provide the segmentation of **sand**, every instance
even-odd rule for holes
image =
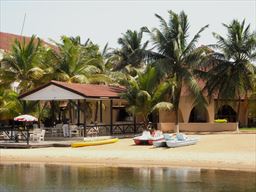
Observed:
[[[150,167],[197,167],[211,169],[226,169],[231,170],[256,171],[256,134],[213,134],[209,135],[198,135],[200,142],[195,145],[177,148],[155,148],[152,146],[135,146],[132,139],[121,139],[117,143],[105,145],[77,148],[56,148],[52,147],[48,148],[32,149],[0,149],[0,163],[12,163],[16,162],[21,163],[46,163],[69,164],[79,164],[88,165],[90,164],[108,166],[119,166],[132,167],[137,166],[141,167],[145,166]]]

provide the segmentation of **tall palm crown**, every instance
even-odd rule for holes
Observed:
[[[0,89],[0,120],[3,120],[12,119],[16,116],[20,114],[22,111],[22,104],[21,102],[18,98],[18,93],[15,92],[9,89]]]
[[[150,113],[157,109],[161,109],[170,110],[173,106],[170,102],[166,102],[166,95],[169,91],[174,85],[172,82],[168,81],[159,83],[158,78],[158,73],[156,69],[149,66],[144,73],[139,73],[137,77],[130,79],[128,88],[126,93],[122,94],[122,98],[126,99],[129,102],[128,109],[132,114],[141,115],[145,124],[145,127],[147,127],[148,121],[148,117]]]
[[[172,103],[174,104],[174,108],[176,115],[176,123],[178,126],[179,118],[178,113],[179,103],[181,95],[181,90],[184,85],[190,90],[193,95],[195,99],[195,104],[202,104],[206,103],[206,102],[201,92],[201,90],[193,74],[193,70],[200,62],[203,57],[203,48],[196,48],[196,44],[200,36],[200,33],[206,29],[209,26],[207,25],[200,29],[198,33],[194,36],[190,42],[187,42],[188,36],[189,25],[187,15],[182,11],[179,15],[169,10],[169,20],[165,21],[162,17],[156,14],[156,16],[160,22],[160,29],[154,28],[150,33],[154,47],[157,51],[151,52],[150,58],[154,64],[162,73],[161,77],[168,79],[172,78],[175,79],[176,86],[173,92]]]
[[[148,44],[147,40],[144,44],[143,41],[142,43],[143,39],[144,28],[142,28],[139,32],[135,31],[128,30],[122,37],[118,39],[118,44],[121,45],[121,48],[114,51],[114,55],[118,57],[117,61],[114,66],[114,70],[119,70],[127,68],[129,72],[129,67],[133,67],[138,68],[143,67],[144,63],[145,64],[144,60],[146,55],[146,49]]]
[[[255,67],[252,63],[256,58],[256,32],[250,32],[250,25],[245,26],[245,21],[240,22],[234,19],[229,25],[223,24],[223,25],[227,30],[227,36],[226,38],[216,33],[213,34],[217,40],[217,44],[211,46],[217,51],[209,56],[210,62],[207,64],[211,64],[212,66],[208,72],[206,77],[207,81],[206,87],[210,95],[218,92],[218,98],[231,99],[235,98],[239,99],[241,96],[245,96],[248,92],[252,90],[253,86],[252,78],[255,73]]]
[[[19,83],[18,87],[18,91],[22,93],[34,87],[38,83],[39,83],[44,73],[43,69],[39,67],[40,59],[41,58],[40,53],[40,49],[42,49],[41,42],[39,38],[35,40],[35,36],[32,36],[29,42],[26,43],[25,37],[21,43],[16,39],[13,45],[11,52],[6,55],[1,62],[2,67],[1,70],[0,77],[5,85],[11,85],[11,83],[17,82]]]
[[[57,80],[69,82],[84,83],[105,83],[111,80],[105,75],[103,73],[104,70],[103,59],[99,51],[98,46],[90,42],[85,44],[86,45],[81,45],[79,39],[76,38],[74,39],[63,36],[61,39],[63,41],[60,43],[56,43],[58,50],[50,50],[47,55],[46,59],[44,63],[46,66],[47,75],[44,77],[48,80],[54,79]]]

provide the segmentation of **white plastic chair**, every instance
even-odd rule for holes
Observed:
[[[70,137],[75,136],[79,136],[80,135],[79,130],[77,125],[70,125]]]
[[[31,139],[32,137],[32,141],[38,141],[36,142],[44,141],[45,131],[46,130],[36,129],[35,129],[32,134]]]
[[[56,126],[52,128],[52,136],[59,136],[61,133],[63,124],[59,123],[61,124],[56,124]]]

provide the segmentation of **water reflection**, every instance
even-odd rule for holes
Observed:
[[[193,169],[181,168],[127,168],[87,166],[74,166],[43,164],[10,164],[6,165],[0,164],[0,192],[27,191],[87,191],[94,192],[98,191],[103,192],[117,191],[128,192],[139,191],[143,192],[156,191],[194,191],[198,192],[203,191],[213,192],[218,191],[256,191],[256,174],[251,172],[224,171],[218,170]]]

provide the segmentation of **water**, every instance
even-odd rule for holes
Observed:
[[[64,192],[68,191],[77,192],[83,191],[94,192],[155,192],[169,191],[174,192],[178,191],[185,192],[216,192],[220,191],[237,192],[235,191],[243,192],[256,191],[256,172],[250,172],[229,171],[217,170],[196,169],[180,168],[126,168],[108,167],[86,166],[70,166],[64,165],[42,164],[0,164],[0,192],[30,191],[33,192],[53,191]]]

